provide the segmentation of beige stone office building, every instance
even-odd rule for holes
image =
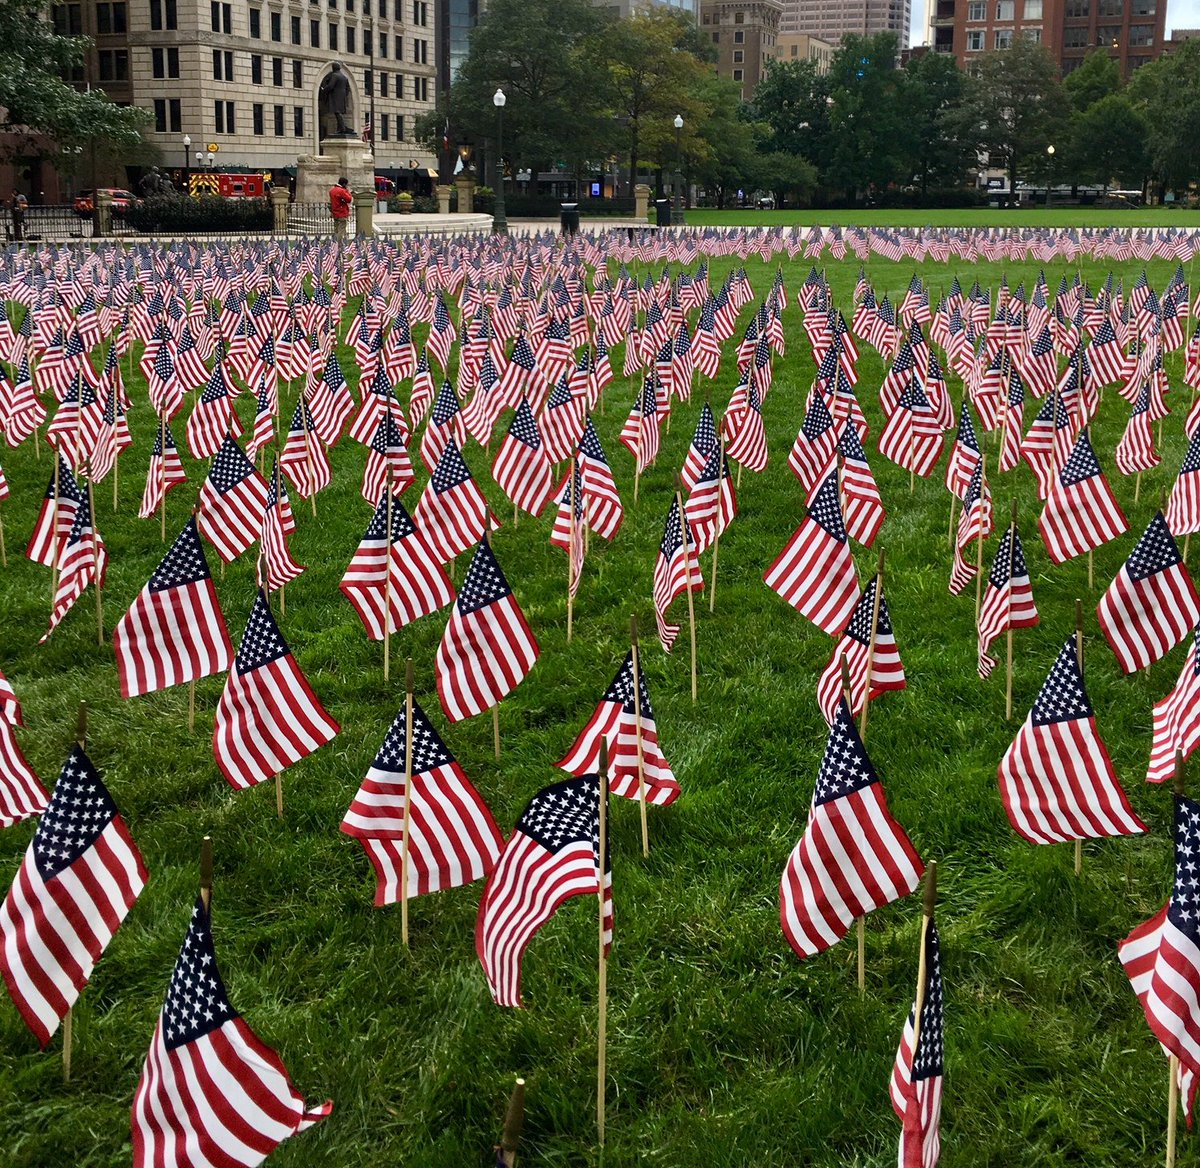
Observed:
[[[784,6],[782,0],[701,0],[701,28],[711,39],[718,52],[717,72],[720,76],[730,78],[741,86],[743,100],[751,99],[764,73],[767,61],[773,57]]]
[[[809,60],[813,62],[818,73],[822,75],[828,74],[837,45],[806,33],[789,33],[781,32],[775,39],[773,55],[779,61]]]

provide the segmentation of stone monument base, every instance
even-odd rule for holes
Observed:
[[[357,138],[326,138],[320,142],[320,154],[299,156],[297,167],[296,203],[327,203],[329,190],[341,176],[345,176],[353,192],[370,192],[374,199],[374,158],[372,152]]]

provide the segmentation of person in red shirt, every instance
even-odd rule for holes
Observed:
[[[353,197],[348,185],[348,179],[343,176],[329,190],[330,210],[334,225],[334,237],[339,238],[346,238],[349,219],[353,202]]]

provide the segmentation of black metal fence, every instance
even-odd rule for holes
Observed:
[[[328,202],[308,203],[293,202],[288,204],[287,235],[331,235],[334,231],[334,222]],[[347,233],[354,234],[353,216],[348,223]]]
[[[7,242],[24,241],[33,243],[42,242],[59,242],[91,238],[93,234],[93,223],[91,217],[78,215],[70,204],[29,206],[25,211],[20,226],[15,216],[8,216],[4,225],[4,237]]]

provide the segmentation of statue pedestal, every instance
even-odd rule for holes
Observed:
[[[297,166],[296,203],[327,203],[329,190],[342,175],[346,177],[353,192],[368,192],[374,200],[374,155],[358,138],[328,138],[321,141],[319,155],[300,155]]]

